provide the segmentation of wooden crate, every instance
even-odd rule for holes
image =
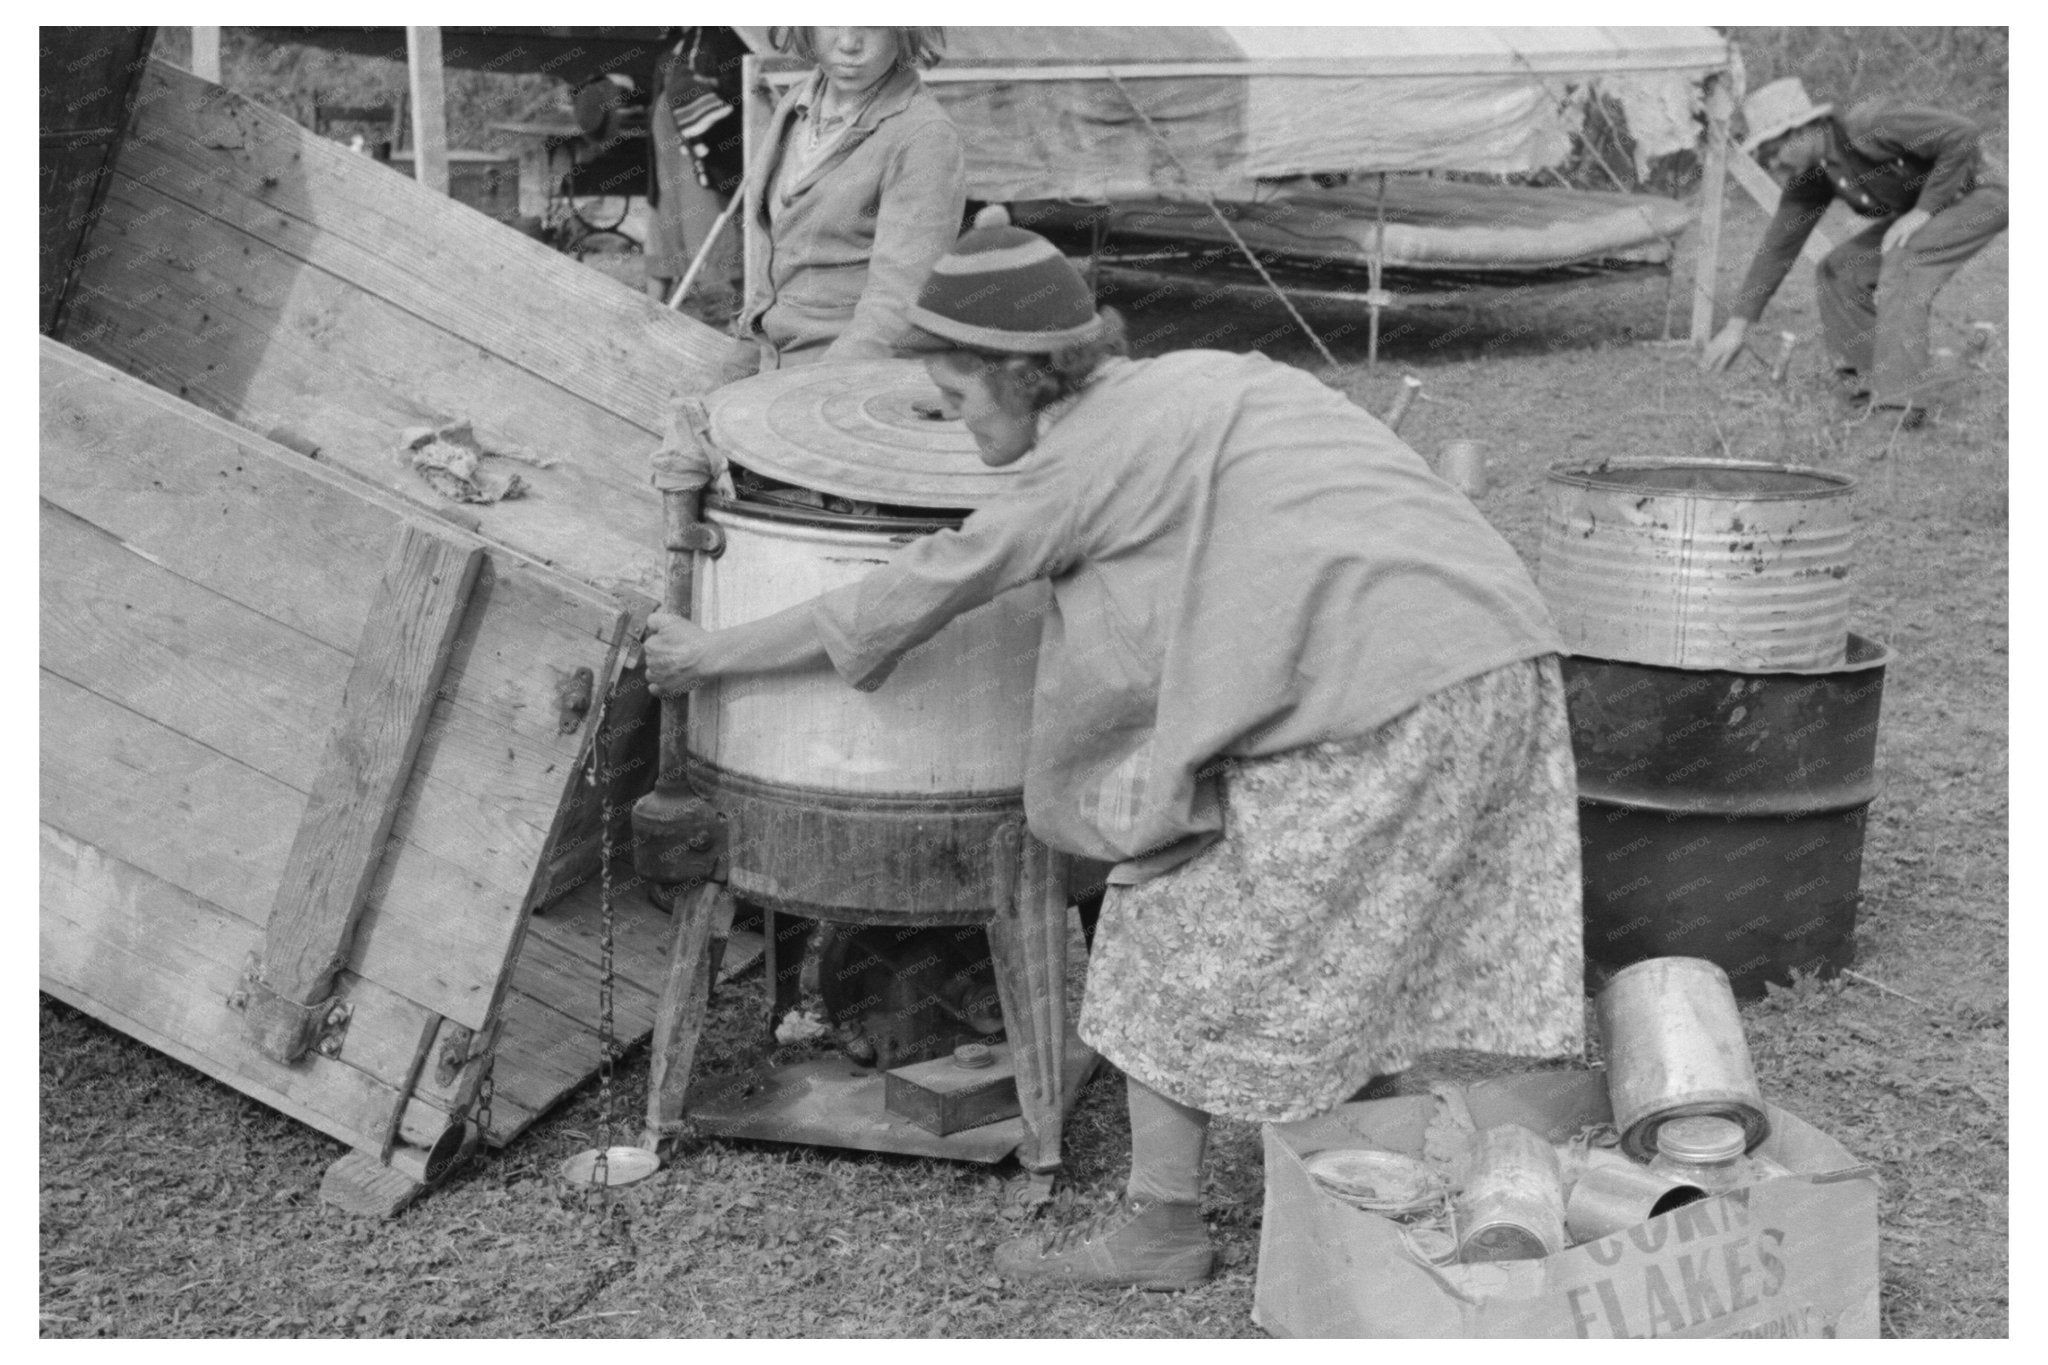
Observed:
[[[588,715],[562,710],[560,680],[586,668],[601,690],[616,679],[631,613],[619,602],[45,339],[41,359],[41,666],[42,960],[44,989],[360,1149],[403,1164],[407,1108],[413,1133],[451,1126],[470,1106],[532,907],[531,897],[591,737]],[[251,1027],[250,967],[276,969],[282,953],[342,967],[317,997],[353,1011],[333,1044],[288,1063],[267,1052]],[[430,1059],[455,1038],[481,1039],[438,1092],[417,1084]],[[452,619],[435,669],[436,632],[420,630],[420,649],[389,650],[389,636],[438,612]]]
[[[58,339],[215,413],[423,506],[446,506],[395,457],[400,432],[411,427],[469,419],[486,448],[519,451],[542,464],[512,464],[533,490],[524,498],[460,509],[481,534],[598,586],[659,597],[660,507],[646,465],[676,395],[709,391],[734,344],[729,338],[273,112],[160,62],[143,71],[133,129],[123,143],[57,332]]]
[[[170,67],[142,68],[128,135],[113,151],[102,202],[64,265],[70,281],[41,361],[42,985],[55,996],[353,1146],[326,1186],[340,1203],[389,1211],[418,1191],[476,1118],[483,1075],[495,1077],[487,1139],[504,1143],[597,1068],[598,791],[581,779],[595,746],[610,756],[638,741],[650,713],[628,638],[660,584],[660,509],[645,468],[674,397],[712,384],[730,344],[707,329],[273,113]],[[468,419],[487,448],[526,454],[530,497],[477,507],[448,505],[396,456],[404,428]],[[634,893],[620,894],[618,1028],[624,1042],[647,1033],[665,963],[668,921]],[[581,672],[609,722],[570,708]],[[649,776],[644,766],[613,785],[620,811]]]

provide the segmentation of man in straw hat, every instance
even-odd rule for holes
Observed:
[[[1704,369],[1723,370],[1732,362],[1812,230],[1836,197],[1871,223],[1828,254],[1818,271],[1818,301],[1829,348],[1846,397],[1909,428],[1923,423],[1928,395],[1928,331],[1932,300],[1945,281],[2008,225],[2007,189],[1983,174],[1977,125],[1955,114],[1874,98],[1837,115],[1829,104],[1813,104],[1797,78],[1784,78],[1757,89],[1742,104],[1748,133],[1743,145],[1784,189],[1728,319],[1701,354]]]

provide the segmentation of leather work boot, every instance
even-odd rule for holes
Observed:
[[[998,1274],[1010,1280],[1137,1287],[1149,1290],[1189,1289],[1210,1277],[1216,1256],[1197,1205],[1121,1199],[1107,1211],[1079,1225],[1009,1240],[996,1248],[995,1265]]]

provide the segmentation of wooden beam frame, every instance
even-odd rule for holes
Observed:
[[[1734,104],[1729,72],[1717,72],[1708,78],[1706,92],[1707,138],[1700,216],[1700,242],[1695,271],[1690,336],[1695,346],[1703,345],[1712,334],[1718,277],[1722,221],[1729,156],[1730,121]]]
[[[191,31],[191,46],[190,69],[193,75],[215,84],[221,84],[221,26],[192,26]]]
[[[449,191],[444,70],[440,27],[409,25],[406,29],[415,154],[415,176],[420,183],[444,195]]]
[[[370,892],[485,551],[410,524],[401,532],[374,596],[343,696],[340,720],[329,739],[270,914],[262,958],[249,975],[245,1021],[251,1041],[275,1061],[294,1063],[311,1046]]]

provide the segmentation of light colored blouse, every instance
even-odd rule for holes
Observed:
[[[953,529],[918,539],[862,580],[817,599],[813,617],[834,668],[856,688],[882,687],[898,659],[958,615],[1019,584],[1046,577],[1052,589],[1038,659],[1024,797],[1032,833],[1067,852],[1124,865],[1116,880],[1144,880],[1192,856],[1223,831],[1210,764],[1220,756],[1260,756],[1369,732],[1444,686],[1561,647],[1544,604],[1517,555],[1468,502],[1377,420],[1311,376],[1260,356],[1188,350],[1145,361],[1110,362],[1017,467],[1012,490]]]

